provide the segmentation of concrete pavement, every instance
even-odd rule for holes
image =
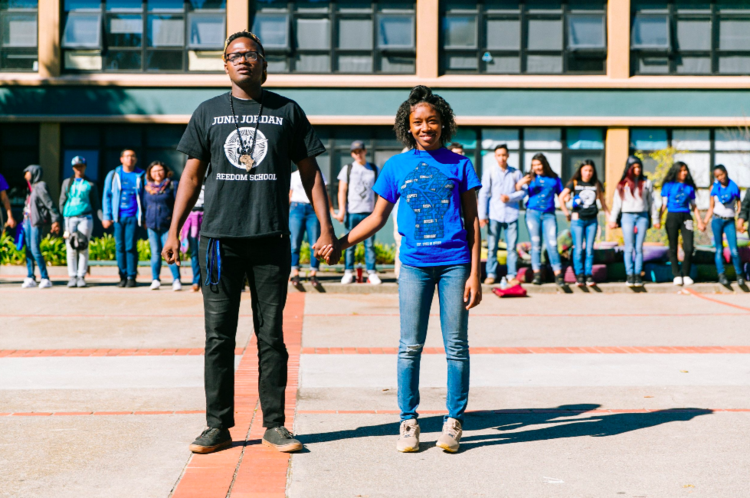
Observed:
[[[287,327],[301,326],[301,359],[290,364],[290,383],[299,378],[296,407],[287,415],[307,449],[286,461],[260,446],[255,401],[239,404],[235,447],[209,460],[192,458],[186,446],[204,427],[202,380],[202,307],[200,293],[115,288],[105,273],[88,289],[21,290],[13,276],[0,279],[0,497],[56,496],[223,497],[417,497],[430,496],[649,497],[744,496],[750,484],[750,375],[747,328],[750,300],[743,294],[535,294],[526,299],[501,300],[489,294],[471,314],[472,386],[461,452],[451,456],[434,447],[445,408],[445,367],[437,303],[433,308],[421,373],[422,452],[402,455],[395,451],[398,423],[395,375],[399,320],[398,297],[394,294],[292,294]],[[247,293],[242,300],[237,346],[240,354],[251,336],[252,316]],[[197,478],[201,465],[222,471],[223,479]],[[253,371],[241,366],[246,375],[237,386],[254,386]],[[251,347],[242,360],[252,365],[255,353]]]

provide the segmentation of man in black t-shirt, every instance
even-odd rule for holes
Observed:
[[[229,36],[224,53],[224,66],[232,85],[231,91],[202,103],[194,113],[177,148],[188,156],[177,194],[172,225],[162,254],[169,263],[178,262],[180,230],[198,197],[205,176],[204,213],[200,244],[200,257],[206,333],[205,362],[205,380],[207,428],[190,447],[193,452],[207,453],[231,446],[230,428],[234,426],[234,352],[241,293],[246,276],[250,284],[254,327],[258,341],[259,367],[259,394],[265,431],[262,444],[287,452],[300,450],[303,446],[283,427],[288,354],[283,339],[283,317],[291,259],[288,222],[291,163],[296,163],[306,192],[321,224],[322,234],[315,248],[333,244],[335,262],[341,255],[331,223],[325,185],[315,157],[326,151],[301,108],[293,101],[260,88],[267,75],[267,66],[261,42],[254,34],[244,31]]]

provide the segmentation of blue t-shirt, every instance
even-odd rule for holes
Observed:
[[[461,214],[461,194],[469,190],[481,188],[481,184],[469,159],[444,148],[433,151],[423,151],[415,149],[394,156],[385,163],[373,188],[376,194],[393,204],[403,197],[398,206],[397,217],[398,230],[403,237],[400,249],[400,259],[403,264],[416,267],[427,267],[471,263],[471,256]]]
[[[7,190],[9,189],[9,185],[1,173],[0,176],[0,192],[3,191]]]
[[[667,208],[668,212],[679,213],[690,213],[690,203],[696,199],[695,193],[695,189],[691,186],[684,183],[676,182],[670,182],[665,184],[662,186],[661,193],[662,197],[667,199]]]
[[[137,185],[139,173],[135,171],[129,173],[122,170],[120,174],[121,184],[120,207],[119,205],[119,218],[137,216],[138,206],[137,196],[138,192]]]
[[[555,209],[555,195],[561,193],[563,189],[561,181],[557,176],[555,178],[537,175],[528,185],[528,191],[529,199],[527,203],[527,209],[539,211],[546,213],[554,213]]]
[[[716,196],[719,203],[728,204],[735,200],[740,200],[741,198],[740,190],[735,181],[729,180],[727,186],[723,186],[717,179],[713,184],[710,194],[711,197]]]

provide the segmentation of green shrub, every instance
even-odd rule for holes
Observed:
[[[7,234],[0,232],[0,265],[21,265],[25,263],[25,254],[23,250],[16,250],[14,238]]]
[[[109,234],[105,234],[99,238],[92,238],[89,245],[89,258],[92,260],[107,261],[114,261],[116,258],[116,245],[114,237]]]
[[[150,261],[151,257],[151,250],[149,242],[146,240],[137,240],[137,247],[138,257],[139,261]]]
[[[63,266],[67,264],[67,249],[64,239],[58,237],[54,237],[49,234],[41,240],[40,247],[43,256],[47,265],[54,266]]]
[[[377,264],[393,264],[395,260],[395,244],[384,244],[377,242],[375,242],[374,246]],[[311,254],[309,244],[304,241],[300,249],[300,264],[309,264]],[[355,250],[355,263],[364,264],[365,260],[364,244],[359,244]]]

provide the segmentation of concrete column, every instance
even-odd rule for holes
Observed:
[[[50,78],[59,76],[61,71],[61,55],[60,44],[61,28],[60,24],[61,6],[60,0],[38,0],[38,48],[39,76],[46,78]]]
[[[611,0],[608,2],[607,13],[608,52],[607,61],[607,74],[609,78],[618,79],[624,79],[630,77],[630,4],[630,0]]]
[[[611,208],[617,185],[621,177],[629,152],[629,128],[608,128],[606,134],[605,167],[606,200],[610,208]],[[618,230],[612,230],[607,227],[607,239],[611,240],[616,237]]]
[[[227,0],[227,35],[244,30],[250,29],[249,22],[249,0]]]
[[[61,173],[61,127],[60,123],[41,123],[40,128],[40,146],[39,150],[40,164],[43,170],[43,179],[47,184],[52,198],[56,203],[59,198],[61,182],[62,182]]]
[[[416,73],[419,78],[438,78],[439,63],[438,60],[439,48],[439,33],[440,29],[439,10],[439,0],[417,0],[416,9]]]

